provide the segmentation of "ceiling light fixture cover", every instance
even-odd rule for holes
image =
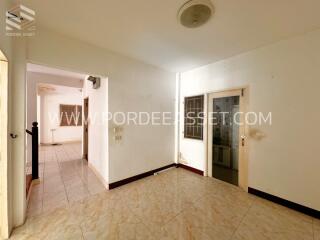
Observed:
[[[210,0],[192,0],[187,2],[180,8],[180,9],[178,13],[178,19],[180,23],[184,26],[188,28],[195,28],[200,26],[206,23],[211,17],[214,13],[214,7]]]

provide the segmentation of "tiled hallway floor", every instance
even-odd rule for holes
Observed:
[[[53,169],[49,175],[44,174],[44,191],[49,188],[56,189],[50,198],[43,193],[43,205],[40,214],[28,217],[25,225],[15,230],[11,239],[139,239],[177,239],[186,240],[191,239],[246,240],[320,240],[320,221],[278,205],[255,197],[244,192],[235,186],[210,178],[202,177],[182,169],[172,169],[113,190],[100,192],[96,180],[83,161],[68,163],[67,159],[71,156],[77,156],[80,149],[76,146],[67,149],[65,145],[48,151],[46,159],[55,163],[49,164]],[[57,179],[54,173],[62,175],[59,184],[49,181],[46,188],[46,176],[50,179]],[[47,206],[58,206],[60,201],[62,206],[50,211]],[[34,194],[33,198],[39,197],[41,191],[37,190]],[[91,179],[95,179],[95,183],[91,189]],[[73,168],[74,175],[66,174]],[[64,189],[65,194],[56,194]],[[44,169],[45,174],[47,165],[46,163]],[[53,199],[54,204],[48,199]]]
[[[66,207],[73,204],[77,201],[82,200],[90,196],[107,190],[101,183],[89,167],[86,160],[81,159],[81,143],[75,143],[73,144],[66,144],[58,146],[43,146],[40,148],[39,161],[39,170],[40,184],[33,186],[27,212],[28,216],[32,216],[51,211],[59,207]]]

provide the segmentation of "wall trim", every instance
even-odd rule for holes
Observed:
[[[88,166],[93,172],[103,185],[108,191],[109,189],[109,185],[104,179],[102,176],[93,165],[89,162],[88,161]]]
[[[282,198],[278,197],[262,191],[249,187],[248,190],[249,193],[265,199],[273,202],[278,204],[289,208],[305,214],[315,218],[320,219],[320,211],[301,205]]]
[[[176,165],[177,164],[173,163],[172,164],[159,168],[153,170],[140,174],[124,179],[116,182],[112,183],[109,184],[109,189],[113,189],[121,186],[146,177],[154,175],[154,173],[167,169],[167,168],[176,167]]]
[[[177,166],[178,167],[188,170],[192,172],[203,176],[204,175],[204,171],[188,166],[180,163],[178,163]]]

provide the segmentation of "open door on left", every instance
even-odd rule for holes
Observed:
[[[84,114],[83,127],[83,158],[87,160],[88,162],[88,142],[89,126],[89,122],[88,118],[89,114],[89,98],[85,98],[83,104]]]

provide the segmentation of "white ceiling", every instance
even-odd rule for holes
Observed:
[[[30,72],[42,73],[46,74],[59,76],[72,78],[85,80],[83,79],[85,79],[87,75],[79,73],[63,70],[49,67],[41,65],[32,64],[28,63],[27,66],[27,71]]]
[[[176,15],[179,8],[187,0],[56,0],[52,1],[24,0],[22,2],[36,11],[37,24],[52,30],[122,54],[173,71],[182,71],[227,58],[234,55],[296,35],[313,30],[320,27],[320,0],[212,0],[216,10],[215,16],[205,25],[197,29],[187,29],[178,24]]]
[[[38,92],[40,92],[50,94],[58,94],[75,95],[80,95],[81,97],[81,91],[82,89],[70,87],[58,85],[51,84],[45,83],[39,83],[38,86]]]

